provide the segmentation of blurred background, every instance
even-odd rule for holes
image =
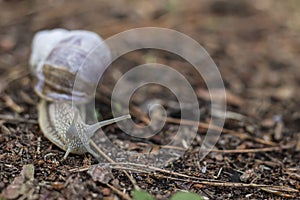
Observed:
[[[295,99],[299,99],[298,89],[300,80],[299,65],[300,39],[299,35],[300,27],[299,15],[300,3],[296,0],[291,0],[283,2],[278,0],[246,0],[242,1],[236,0],[227,1],[223,0],[201,0],[197,1],[161,0],[148,1],[128,0],[109,1],[105,0],[71,1],[54,0],[42,1],[33,1],[1,0],[0,6],[0,94],[6,89],[9,94],[14,88],[14,83],[10,86],[12,90],[6,88],[8,82],[14,79],[15,74],[26,75],[31,43],[34,33],[40,30],[57,28],[76,29],[84,29],[96,32],[105,39],[122,31],[138,27],[153,26],[169,28],[176,30],[188,35],[203,45],[219,67],[227,89],[238,96],[251,99],[252,106],[240,107],[240,111],[256,117],[257,112],[264,114],[274,114],[278,108],[283,115],[285,111],[285,106],[295,110]],[[117,64],[121,68],[128,68],[128,65],[142,64],[154,58],[159,62],[171,66],[186,65],[185,61],[175,62],[168,55],[150,54],[145,56],[145,52],[135,52]],[[31,93],[30,76],[22,80],[23,93]],[[271,109],[271,103],[279,103],[279,104]],[[1,110],[7,106],[2,104]],[[14,91],[12,97],[17,96]],[[289,100],[293,101],[287,104]]]

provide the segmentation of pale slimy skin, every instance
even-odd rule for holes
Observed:
[[[104,126],[120,121],[131,118],[131,115],[126,115],[112,119],[103,121],[90,125],[85,124],[81,117],[80,118],[79,110],[68,103],[58,102],[47,103],[45,100],[41,100],[38,106],[38,119],[40,127],[45,137],[57,146],[66,152],[63,159],[66,159],[69,153],[78,154],[83,154],[87,152],[91,153],[96,159],[99,155],[92,150],[89,145],[90,139],[94,134],[97,130]]]

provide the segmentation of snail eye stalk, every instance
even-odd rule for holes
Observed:
[[[127,115],[125,115],[115,118],[107,120],[102,121],[89,126],[89,127],[86,133],[88,137],[92,137],[93,134],[100,128],[104,126],[105,126],[121,121],[128,119],[131,119],[131,117],[128,113]]]

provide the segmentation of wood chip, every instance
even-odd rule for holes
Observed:
[[[300,132],[296,133],[297,137],[296,151],[300,151]]]
[[[16,104],[11,97],[7,95],[3,95],[2,97],[5,102],[6,106],[10,108],[14,111],[18,113],[20,113],[24,111],[24,108]]]
[[[6,126],[2,125],[1,126],[1,133],[3,134],[10,135],[11,133],[11,132]]]
[[[35,100],[31,98],[28,94],[23,91],[20,91],[20,95],[21,97],[24,101],[25,102],[30,105],[36,105],[37,103],[38,102],[34,101]]]
[[[281,121],[279,121],[276,125],[274,131],[274,139],[278,141],[282,139],[282,133],[284,126],[283,122]]]

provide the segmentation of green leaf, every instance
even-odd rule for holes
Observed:
[[[170,200],[203,200],[203,197],[195,193],[187,192],[178,192],[176,193],[172,196]]]
[[[132,192],[133,200],[154,200],[154,198],[148,193],[142,190],[135,190]]]

